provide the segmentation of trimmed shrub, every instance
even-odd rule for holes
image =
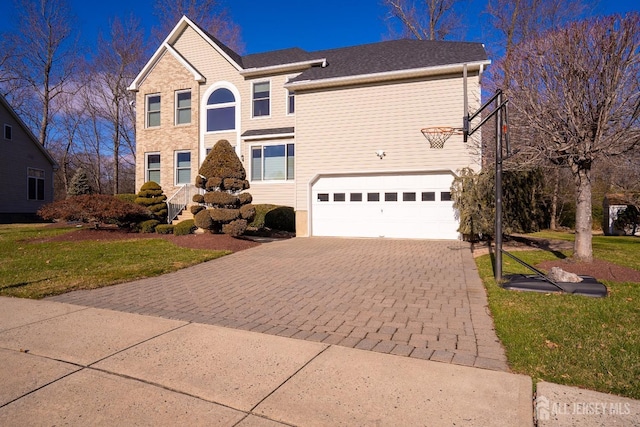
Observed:
[[[192,234],[196,229],[197,228],[195,224],[194,220],[190,219],[188,220],[182,221],[176,224],[173,229],[173,234],[177,236],[181,235],[185,235]]]
[[[160,185],[153,181],[149,181],[144,184],[143,185],[138,193],[138,197],[135,199],[135,203],[144,206],[150,210],[155,219],[157,219],[162,222],[166,222],[168,213],[167,205],[165,202],[166,198]]]
[[[206,219],[202,209],[196,213],[195,222],[198,227],[207,229],[215,233],[228,231],[230,235],[238,236],[246,231],[246,217],[239,221],[241,215],[239,208],[250,203],[252,199],[251,194],[239,195],[241,191],[249,188],[249,183],[246,179],[246,172],[240,160],[227,140],[219,140],[206,158],[199,170],[199,177],[196,181],[197,186],[206,190],[201,203],[206,205],[210,219]],[[252,211],[249,207],[243,211],[247,218],[252,218]]]
[[[213,221],[221,223],[221,224],[228,223],[239,218],[240,216],[240,210],[238,209],[214,208],[216,209],[210,209],[208,210]]]
[[[194,222],[197,227],[207,230],[211,229],[213,225],[213,221],[210,214],[210,210],[204,209],[194,215]]]
[[[265,228],[266,227],[277,230],[295,232],[295,212],[293,208],[284,206],[280,206],[274,209],[273,209],[266,213],[264,221]]]
[[[246,193],[246,192],[238,195],[238,199],[240,204],[243,205],[252,203],[252,196],[250,193]]]
[[[137,196],[135,193],[124,193],[122,194],[118,194],[113,197],[115,197],[119,200],[130,203],[135,203],[135,198],[136,200]]]
[[[129,227],[144,220],[149,218],[151,214],[149,210],[139,205],[131,203],[124,202],[111,195],[86,195],[76,196],[45,205],[38,211],[38,215],[45,220],[79,221],[89,223],[102,223],[115,224],[121,227]]]
[[[247,226],[247,221],[243,219],[238,219],[226,224],[222,225],[222,232],[231,236],[236,237],[240,236],[246,232]]]
[[[277,205],[267,204],[256,204],[258,205],[253,205],[256,210],[256,214],[254,218],[250,223],[249,226],[257,229],[261,229],[265,227],[265,217],[268,212],[278,207]]]
[[[140,223],[139,225],[139,229],[141,233],[154,233],[155,231],[156,226],[161,223],[157,220],[153,219],[149,220],[147,220]]]
[[[232,207],[238,205],[239,199],[238,197],[234,195],[229,193],[216,191],[217,192],[207,192],[204,196],[204,203],[210,204],[219,207]]]
[[[246,172],[233,148],[227,140],[220,140],[215,145],[205,159],[198,173],[207,178],[207,186],[209,186],[209,179],[213,177],[218,177],[222,179],[229,178],[236,178],[242,180],[246,179]]]
[[[194,215],[203,210],[206,209],[205,206],[199,205],[192,205],[190,208],[190,212]]]
[[[225,190],[235,192],[239,192],[249,188],[249,184],[247,180],[242,180],[234,178],[225,178],[222,184],[222,189]]]
[[[198,203],[204,203],[204,196],[201,194],[195,194],[192,199],[193,202]]]
[[[249,204],[242,206],[240,209],[240,214],[241,218],[246,220],[249,222],[253,221],[256,215],[256,209],[254,205]]]
[[[173,234],[174,230],[174,225],[172,224],[158,224],[155,228],[155,232],[158,234]]]

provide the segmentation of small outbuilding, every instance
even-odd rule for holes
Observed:
[[[605,235],[612,236],[627,235],[626,231],[615,226],[615,222],[621,212],[625,211],[628,207],[634,204],[623,194],[608,194],[604,196],[603,205],[603,221],[602,228]]]

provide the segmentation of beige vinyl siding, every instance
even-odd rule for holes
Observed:
[[[452,136],[442,150],[430,149],[427,141],[420,131],[425,126],[446,126],[461,127],[463,112],[462,76],[439,77],[421,81],[376,85],[298,93],[296,101],[296,209],[307,210],[309,183],[317,174],[338,173],[360,173],[455,170],[468,166],[479,167],[479,157],[462,142],[462,136]],[[479,94],[477,87],[478,76],[469,77],[470,93]],[[470,97],[470,109],[474,111],[477,100],[475,95]],[[382,160],[374,153],[378,150],[384,150],[386,155]]]
[[[289,75],[277,75],[268,77],[256,78],[248,80],[244,83],[247,95],[243,104],[243,124],[244,130],[253,129],[263,129],[287,127],[291,127],[295,125],[295,115],[287,115],[287,91],[283,88]],[[252,117],[252,108],[253,82],[270,81],[270,117]]]
[[[251,182],[251,186],[248,192],[253,196],[253,204],[271,204],[294,207],[295,198],[295,184],[291,181],[284,181],[279,183],[259,182]]]
[[[136,99],[137,111],[136,150],[138,154],[136,160],[136,190],[139,190],[146,180],[145,169],[145,153],[158,152],[161,156],[161,186],[168,197],[180,188],[175,185],[175,175],[174,154],[175,150],[187,150],[191,152],[191,174],[194,180],[198,169],[198,139],[200,84],[195,81],[193,76],[174,56],[167,52],[160,59],[153,70],[141,84]],[[175,125],[175,92],[187,89],[191,90],[191,125]],[[159,127],[151,128],[145,128],[146,104],[146,98],[147,94],[161,94],[161,123]]]

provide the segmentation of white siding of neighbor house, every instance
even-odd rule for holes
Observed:
[[[432,149],[420,130],[429,126],[442,126],[461,127],[463,114],[463,90],[462,75],[446,77],[440,76],[421,81],[363,86],[323,91],[312,91],[299,93],[297,98],[296,149],[296,210],[301,213],[301,218],[306,218],[310,198],[309,193],[310,183],[318,174],[395,172],[449,170],[454,172],[464,167],[479,168],[479,156],[471,149],[474,143],[464,144],[460,135],[453,135],[442,150]],[[468,77],[470,110],[474,111],[478,106],[479,89],[477,75]],[[376,150],[384,150],[386,155],[381,160],[376,154]],[[298,229],[302,236],[307,231]]]

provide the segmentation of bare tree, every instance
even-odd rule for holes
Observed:
[[[41,143],[47,145],[49,130],[54,114],[54,99],[65,91],[75,72],[77,50],[73,36],[73,25],[74,19],[69,9],[67,0],[16,0],[17,22],[16,30],[8,35],[9,42],[15,49],[15,54],[8,65],[13,83],[6,91],[12,100],[18,99],[22,102],[12,102],[22,118],[34,129],[39,129],[38,135]]]
[[[616,16],[586,20],[532,38],[513,47],[511,75],[508,93],[511,105],[512,141],[517,142],[525,158],[547,160],[554,164],[570,168],[576,194],[576,230],[574,257],[582,261],[592,261],[592,166],[606,157],[611,159],[633,151],[640,145],[640,14],[635,12],[622,17]]]
[[[452,34],[460,25],[460,15],[456,13],[455,8],[456,3],[462,3],[462,0],[383,0],[383,4],[388,8],[388,21],[390,25],[390,32],[395,32],[394,25],[399,22],[400,26],[400,37],[408,37],[423,40],[443,40]]]
[[[178,22],[184,14],[206,31],[213,35],[230,48],[239,53],[243,53],[244,47],[241,37],[240,27],[233,22],[227,9],[223,7],[220,0],[154,0],[154,13],[157,17],[159,21],[159,26],[153,30],[153,35],[159,40],[164,39]]]
[[[97,137],[105,137],[110,139],[113,156],[112,167],[113,194],[118,194],[120,182],[120,161],[122,156],[133,155],[135,160],[135,115],[133,103],[135,95],[126,89],[144,63],[144,31],[137,19],[132,17],[124,23],[116,17],[112,22],[109,38],[99,36],[97,52],[92,65],[93,74],[91,92],[95,101],[91,107],[96,109],[93,118],[105,121],[102,127],[109,135],[97,135]]]

